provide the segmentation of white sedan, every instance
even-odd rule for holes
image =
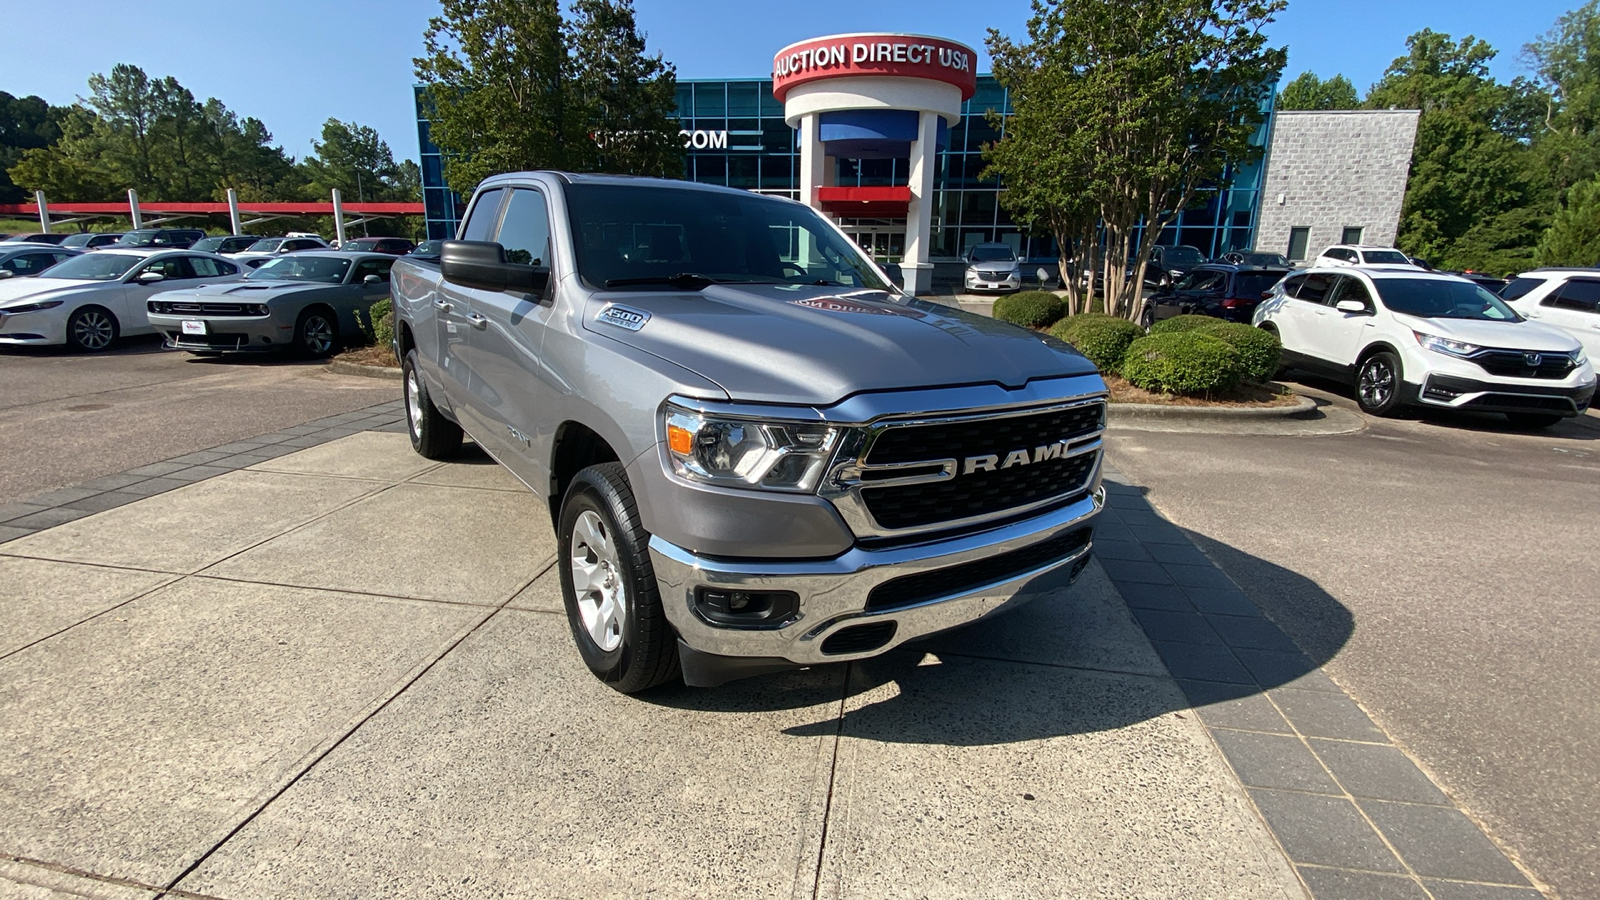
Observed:
[[[146,300],[165,290],[241,280],[241,266],[216,254],[182,250],[107,249],[65,260],[37,278],[0,280],[0,345],[65,345],[87,353],[107,350],[120,336],[154,333],[146,314]]]

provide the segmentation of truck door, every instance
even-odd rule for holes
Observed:
[[[430,300],[437,346],[437,362],[430,366],[430,360],[424,360],[424,374],[436,376],[458,422],[469,407],[473,365],[468,344],[469,318],[473,314],[472,295],[479,292],[441,280],[438,291]],[[505,190],[497,188],[481,192],[474,201],[461,230],[460,240],[490,241],[498,223]],[[469,422],[460,422],[476,439],[478,430]]]
[[[542,451],[551,436],[539,432],[553,428],[547,412],[553,408],[552,380],[542,358],[541,347],[553,306],[554,284],[548,285],[541,294],[471,289],[468,341],[474,379],[469,392],[473,418],[484,425],[474,432],[502,462],[531,485],[549,483]],[[517,187],[510,191],[495,239],[504,248],[506,261],[550,269],[551,263],[550,219],[545,195],[537,189]]]

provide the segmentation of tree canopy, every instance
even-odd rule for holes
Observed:
[[[1352,110],[1361,108],[1361,99],[1353,83],[1340,73],[1326,80],[1319,78],[1314,72],[1306,71],[1290,81],[1277,96],[1276,108],[1282,110]]]
[[[417,77],[428,89],[430,137],[444,152],[445,181],[459,193],[469,194],[483,178],[498,172],[545,168],[668,176],[681,174],[681,147],[675,115],[676,70],[659,55],[647,55],[645,37],[638,30],[631,0],[573,0],[570,18],[564,17],[559,0],[443,0],[440,16],[432,18],[424,35],[425,55],[414,60]]]
[[[1110,310],[1135,316],[1149,246],[1203,188],[1226,182],[1231,167],[1258,159],[1262,150],[1251,141],[1264,120],[1266,101],[1286,62],[1286,51],[1269,47],[1262,30],[1285,5],[1284,0],[1127,0],[1114,4],[1099,0],[1035,0],[1025,42],[1014,42],[991,29],[987,41],[997,77],[1011,92],[1019,114],[1007,122],[1002,140],[986,149],[989,176],[1000,176],[1008,187],[1001,200],[1014,215],[1054,230],[1063,249],[1081,245],[1088,203],[1097,208],[1104,252],[1097,264]]]

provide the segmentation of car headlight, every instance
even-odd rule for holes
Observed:
[[[780,421],[706,414],[669,404],[663,410],[664,428],[668,452],[675,474],[690,480],[725,487],[801,492],[814,491],[838,439],[838,428],[813,422]]]
[[[1586,350],[1581,346],[1571,353],[1572,363],[1573,367],[1578,367],[1587,362]]]
[[[1463,358],[1468,357],[1482,349],[1479,345],[1472,344],[1413,331],[1415,338],[1423,348],[1444,354]]]
[[[53,300],[15,306],[10,307],[0,310],[0,314],[11,315],[45,310],[55,308],[60,306],[65,302],[61,300]]]

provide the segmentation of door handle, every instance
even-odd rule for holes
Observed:
[[[478,330],[485,330],[488,323],[488,319],[482,315],[472,314],[465,317],[467,322],[474,328]]]
[[[439,299],[432,300],[432,305],[436,310],[447,313],[451,311],[453,308],[452,304],[447,301]]]

